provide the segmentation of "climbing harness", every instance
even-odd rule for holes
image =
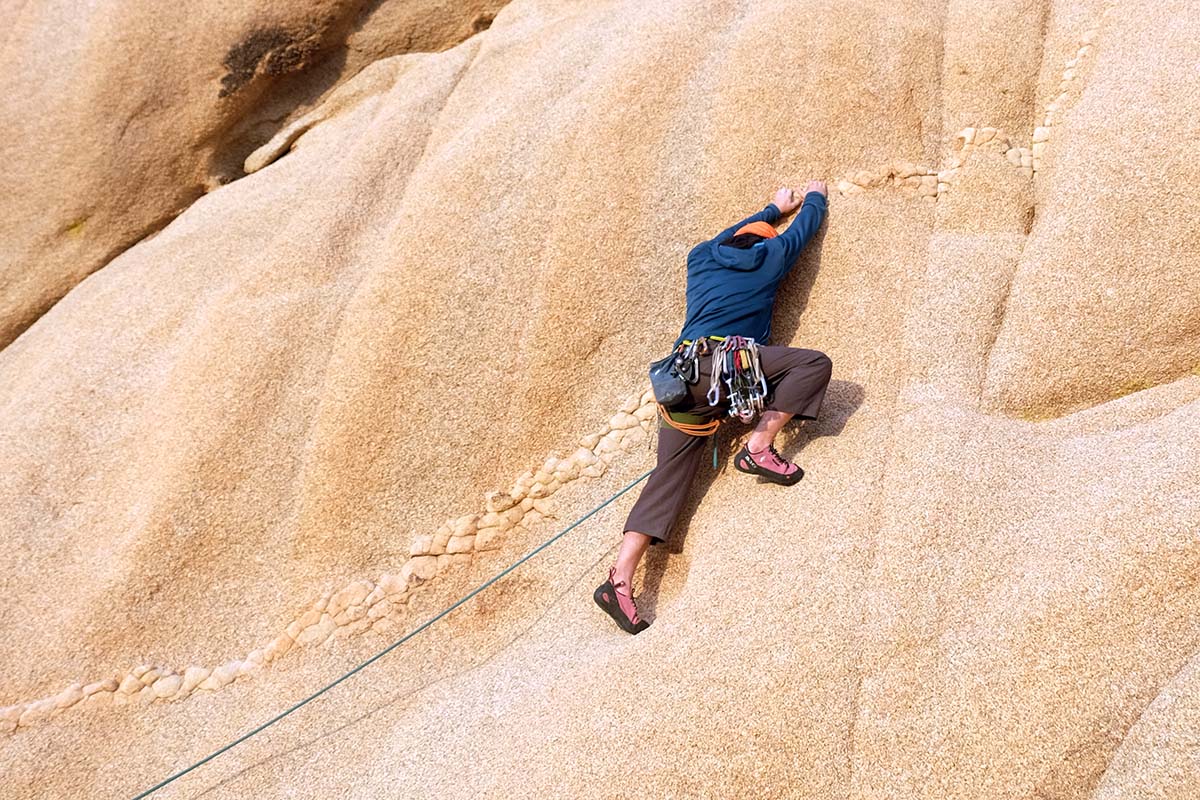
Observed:
[[[147,790],[136,795],[132,800],[141,800],[257,734],[335,687],[399,646],[507,574],[563,536],[650,476],[653,470],[647,471],[556,535],[550,538],[502,571],[457,601],[398,640],[337,679],[235,740],[188,767],[175,773]]]
[[[753,338],[732,336],[724,339],[713,353],[711,381],[707,397],[709,404],[715,406],[719,401],[721,379],[726,385],[730,402],[729,415],[738,417],[742,422],[750,422],[762,409],[769,390],[761,367],[758,345]]]
[[[713,356],[709,387],[706,397],[711,406],[719,404],[721,384],[725,384],[730,402],[728,414],[748,423],[762,410],[768,388],[761,366],[758,345],[753,338],[737,336],[708,336],[692,340],[683,340],[677,349],[674,364],[677,373],[689,383],[696,383],[699,379],[699,357],[710,352],[709,339],[721,342],[711,352]],[[722,418],[707,418],[682,412],[668,410],[662,403],[657,403],[663,423],[691,436],[706,436],[717,433]],[[717,440],[713,436],[713,468],[717,468]]]

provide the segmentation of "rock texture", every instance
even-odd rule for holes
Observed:
[[[0,346],[7,344],[83,278],[144,237],[152,235],[203,194],[242,175],[242,159],[286,122],[319,103],[329,90],[378,59],[398,53],[444,49],[489,26],[502,0],[428,0],[382,3],[377,0],[317,0],[307,3],[235,2],[196,4],[115,0],[83,6],[67,0],[17,4],[4,22],[11,32],[0,50],[0,116],[4,121],[0,152],[5,168],[0,177]]]
[[[282,103],[286,113],[223,154],[244,164],[207,185],[173,142],[112,145],[112,153],[146,162],[115,183],[105,157],[71,147],[73,162],[37,158],[26,120],[4,140],[18,187],[46,182],[2,224],[54,220],[22,246],[21,281],[62,298],[0,352],[1,743],[6,797],[129,797],[230,741],[419,626],[651,468],[655,422],[643,370],[679,332],[687,249],[765,203],[778,185],[830,181],[830,217],[779,293],[773,340],[829,352],[835,376],[821,421],[788,427],[778,444],[807,467],[803,484],[785,490],[703,468],[682,525],[635,577],[641,609],[655,624],[635,638],[617,631],[589,597],[609,565],[635,490],[322,699],[161,792],[161,797],[584,797],[1193,798],[1200,789],[1194,693],[1200,647],[1200,349],[1195,130],[1200,22],[1192,2],[1069,2],[734,3],[513,1],[487,26],[459,16],[466,39],[445,50],[383,43],[300,104],[255,67],[240,120]],[[50,64],[82,64],[145,26],[98,9],[77,17],[23,6],[5,46],[4,75],[58,76]],[[182,44],[161,57],[207,63],[206,98],[232,86],[220,60],[252,25],[218,8],[178,21]],[[59,257],[76,214],[66,197],[125,209],[87,218],[106,244]],[[105,78],[132,107],[160,96],[162,83],[128,67]],[[331,31],[365,10],[269,7],[281,19],[330,19],[321,52],[350,35]],[[136,220],[174,203],[187,208],[142,242]],[[57,110],[52,90],[16,80],[29,102]],[[747,429],[731,424],[719,436],[723,461]],[[428,19],[382,4],[371,19]],[[90,118],[119,126],[118,103]],[[64,283],[64,264],[91,265]]]
[[[433,533],[416,537],[398,574],[384,574],[378,581],[356,580],[339,590],[325,593],[268,643],[245,656],[211,669],[193,665],[180,672],[142,664],[125,673],[83,686],[76,683],[51,696],[0,708],[0,722],[6,733],[42,721],[53,714],[76,706],[123,705],[147,688],[146,701],[182,699],[199,690],[218,690],[287,654],[295,646],[321,645],[337,634],[352,636],[371,630],[385,635],[396,630],[396,610],[410,598],[414,589],[454,566],[471,564],[474,551],[496,550],[515,529],[526,532],[541,519],[557,519],[550,496],[577,478],[600,478],[617,456],[646,439],[659,417],[652,390],[646,390],[641,396],[631,397],[600,431],[584,435],[578,448],[564,459],[552,453],[540,468],[523,473],[509,490],[488,492],[484,511],[448,520]]]

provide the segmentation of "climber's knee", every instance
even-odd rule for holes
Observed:
[[[832,361],[830,357],[823,352],[814,350],[807,366],[815,377],[823,382],[828,382],[832,375]]]

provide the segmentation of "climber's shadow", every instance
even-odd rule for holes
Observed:
[[[745,441],[754,426],[734,420],[724,425],[718,435],[718,470],[711,469],[711,445],[706,441],[704,451],[706,462],[702,463],[684,506],[673,529],[663,544],[649,547],[645,559],[645,572],[637,602],[642,615],[653,620],[659,589],[668,559],[683,552],[683,543],[692,518],[717,475],[727,471],[737,480],[756,481],[754,477],[726,468],[729,461]],[[849,419],[862,405],[866,396],[864,387],[854,382],[834,379],[830,381],[818,420],[790,420],[781,431],[780,439],[786,439],[786,444],[779,448],[781,455],[791,461],[811,441],[820,437],[840,435]]]
[[[795,341],[801,319],[806,308],[820,268],[820,262],[828,223],[824,223],[807,243],[789,272],[780,285],[772,313],[771,341],[790,342]],[[822,342],[796,345],[822,350]]]

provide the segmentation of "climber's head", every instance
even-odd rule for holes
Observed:
[[[746,249],[768,238],[774,238],[778,234],[771,224],[760,220],[745,225],[738,229],[732,237],[722,242],[722,244],[741,249]]]

